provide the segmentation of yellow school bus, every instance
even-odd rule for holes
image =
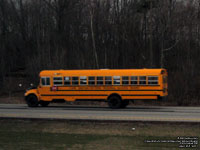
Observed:
[[[81,100],[85,101],[90,100],[94,101],[97,100],[107,101],[110,108],[124,108],[128,105],[130,100],[139,100],[143,99],[148,100],[152,99],[159,100],[168,95],[167,73],[166,69],[100,69],[98,70],[47,70],[41,71],[39,75],[40,79],[40,83],[36,89],[31,89],[26,91],[25,95],[25,99],[29,107],[35,107],[39,105],[43,106],[47,106],[50,102],[55,101],[63,100],[64,101],[74,101]]]

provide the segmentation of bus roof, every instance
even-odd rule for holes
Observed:
[[[165,74],[166,73],[166,69],[91,69],[89,70],[44,70],[40,72],[40,76],[61,76],[65,75],[68,76],[112,76],[117,75],[122,76],[139,75],[157,75],[161,74],[162,70]]]

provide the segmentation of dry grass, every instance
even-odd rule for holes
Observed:
[[[30,148],[30,150],[35,149],[56,149],[75,150],[79,149],[86,150],[130,150],[135,149],[154,150],[167,149],[173,150],[177,149],[177,144],[164,144],[160,143],[156,144],[150,144],[144,143],[145,140],[150,139],[168,139],[175,140],[179,136],[191,136],[200,137],[200,128],[199,124],[180,124],[168,123],[164,124],[154,123],[143,123],[139,122],[133,123],[124,123],[112,122],[108,123],[102,122],[93,122],[51,121],[27,120],[0,120],[0,147],[4,147],[2,149],[10,150],[15,149],[25,149]],[[136,130],[132,130],[133,127]]]
[[[199,136],[200,134],[200,127],[197,123],[197,125],[177,124],[170,123],[166,124],[159,124],[139,123],[71,123],[63,122],[65,123],[59,122],[61,123],[48,123],[48,128],[43,128],[42,130],[43,132],[60,133],[69,133],[74,134],[72,133],[81,134],[91,134],[106,135],[135,136],[147,136],[145,135],[152,136]],[[131,129],[135,127],[135,130]]]
[[[14,131],[25,131],[30,128],[34,131],[37,131],[49,133],[58,133],[79,134],[91,134],[102,135],[135,136],[147,136],[145,135],[152,136],[175,136],[173,137],[180,136],[200,136],[200,125],[198,124],[180,123],[156,123],[134,122],[126,123],[120,122],[122,123],[116,122],[96,122],[68,121],[44,121],[16,120],[0,120],[0,124],[2,124],[7,127],[10,127]],[[135,130],[131,129],[135,127]]]

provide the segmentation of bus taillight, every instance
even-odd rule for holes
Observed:
[[[164,93],[168,92],[168,90],[169,89],[165,88],[163,90]]]

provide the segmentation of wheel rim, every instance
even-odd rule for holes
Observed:
[[[113,106],[117,106],[118,102],[117,99],[112,99],[111,102],[112,107]]]
[[[29,106],[37,106],[38,105],[37,98],[34,96],[30,96],[29,98],[28,96],[27,102]]]
[[[120,100],[116,98],[111,98],[109,102],[110,107],[114,108],[118,108],[120,105]]]

